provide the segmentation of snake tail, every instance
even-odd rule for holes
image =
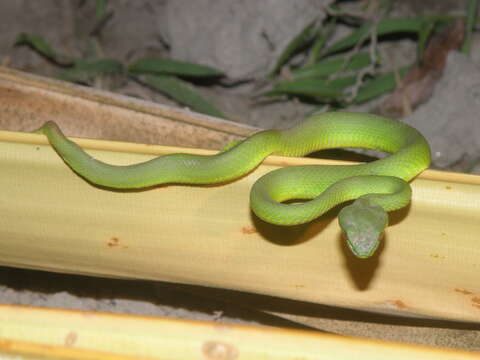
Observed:
[[[126,166],[111,165],[95,159],[66,137],[54,122],[49,121],[36,131],[47,136],[49,142],[70,168],[89,182],[106,187],[121,189],[142,188],[166,183],[205,184],[222,183],[236,179],[254,170],[268,155],[301,156],[323,149],[354,147],[379,150],[391,154],[387,157],[365,164],[343,166],[320,165],[286,167],[271,172],[259,178],[251,188],[250,203],[252,210],[260,219],[278,225],[295,225],[312,221],[340,203],[355,200],[339,212],[339,223],[346,236],[348,245],[357,257],[370,257],[377,248],[389,219],[387,212],[405,207],[411,200],[411,189],[408,182],[430,165],[430,149],[426,140],[417,130],[401,122],[372,114],[360,113],[336,112],[312,116],[302,123],[289,129],[261,131],[213,155],[171,154],[158,157],[145,162]],[[289,200],[303,200],[300,202],[284,203]]]

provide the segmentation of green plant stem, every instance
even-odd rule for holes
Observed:
[[[476,16],[478,4],[478,0],[468,0],[467,7],[467,22],[465,30],[465,37],[464,42],[462,46],[462,51],[465,55],[469,55],[471,50],[472,35],[474,26],[476,22]]]

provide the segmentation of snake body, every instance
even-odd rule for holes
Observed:
[[[73,142],[66,138],[54,122],[48,122],[35,132],[45,134],[56,151],[74,171],[92,183],[111,188],[126,189],[139,188],[168,183],[199,184],[213,184],[234,180],[255,169],[268,155],[301,156],[322,149],[353,147],[381,150],[392,154],[388,157],[365,164],[341,166],[335,165],[322,166],[312,165],[282,168],[271,172],[260,178],[252,187],[250,201],[253,212],[264,221],[279,225],[295,225],[312,221],[333,207],[343,202],[357,199],[354,203],[342,209],[339,215],[339,222],[346,235],[348,245],[357,257],[368,257],[373,254],[388,223],[387,212],[407,206],[411,198],[411,187],[406,183],[430,165],[430,151],[427,141],[417,130],[401,122],[375,115],[362,113],[334,112],[312,116],[301,124],[286,130],[269,130],[258,132],[227,150],[214,155],[173,154],[161,156],[142,163],[125,166],[110,165],[94,159]],[[286,200],[310,200],[305,202],[285,204]]]

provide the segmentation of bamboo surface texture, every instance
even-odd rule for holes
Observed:
[[[265,327],[256,327],[194,321],[163,319],[85,311],[72,311],[0,305],[0,358],[20,360],[42,359],[57,360],[88,360],[92,359],[113,360],[142,360],[151,359],[174,360],[194,359],[217,360],[267,359],[282,360],[328,360],[332,359],[339,360],[366,359],[371,360],[444,360],[479,359],[479,354],[443,349],[383,342],[324,334],[318,332],[280,329]]]
[[[323,160],[270,157],[255,171],[243,178],[226,185],[201,187],[168,185],[141,191],[110,191],[93,186],[72,172],[47,143],[42,135],[0,131],[0,185],[4,194],[0,199],[0,261],[2,265],[61,272],[136,279],[149,279],[233,289],[343,307],[411,316],[435,317],[478,322],[480,318],[480,247],[478,241],[480,230],[480,176],[427,171],[413,182],[413,201],[409,208],[391,214],[385,239],[376,256],[368,260],[355,259],[342,241],[335,210],[308,226],[288,228],[265,224],[251,215],[248,202],[251,185],[258,177],[278,167],[310,163],[325,164]],[[175,152],[212,153],[208,151],[92,140],[79,140],[79,144],[100,159],[111,163],[126,164],[147,160],[154,155]]]

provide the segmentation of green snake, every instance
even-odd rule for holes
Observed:
[[[251,209],[261,220],[278,225],[295,225],[310,222],[339,204],[351,200],[356,200],[341,210],[338,216],[340,225],[346,236],[347,244],[355,255],[361,258],[370,257],[377,249],[388,221],[387,212],[405,207],[411,200],[411,187],[406,183],[430,165],[430,148],[424,137],[415,129],[398,121],[375,115],[363,113],[333,112],[312,116],[299,125],[286,130],[272,130],[260,131],[225,150],[213,155],[198,155],[178,153],[161,156],[145,162],[126,166],[118,166],[104,163],[93,158],[73,142],[66,138],[54,122],[49,121],[36,131],[47,136],[50,143],[67,164],[78,174],[90,182],[104,187],[122,189],[142,188],[166,183],[187,184],[210,184],[227,182],[239,178],[255,169],[268,155],[302,156],[321,149],[352,147],[381,150],[392,154],[384,158],[364,164],[352,165],[311,165],[287,167],[270,172],[256,181],[251,190],[250,199]]]

